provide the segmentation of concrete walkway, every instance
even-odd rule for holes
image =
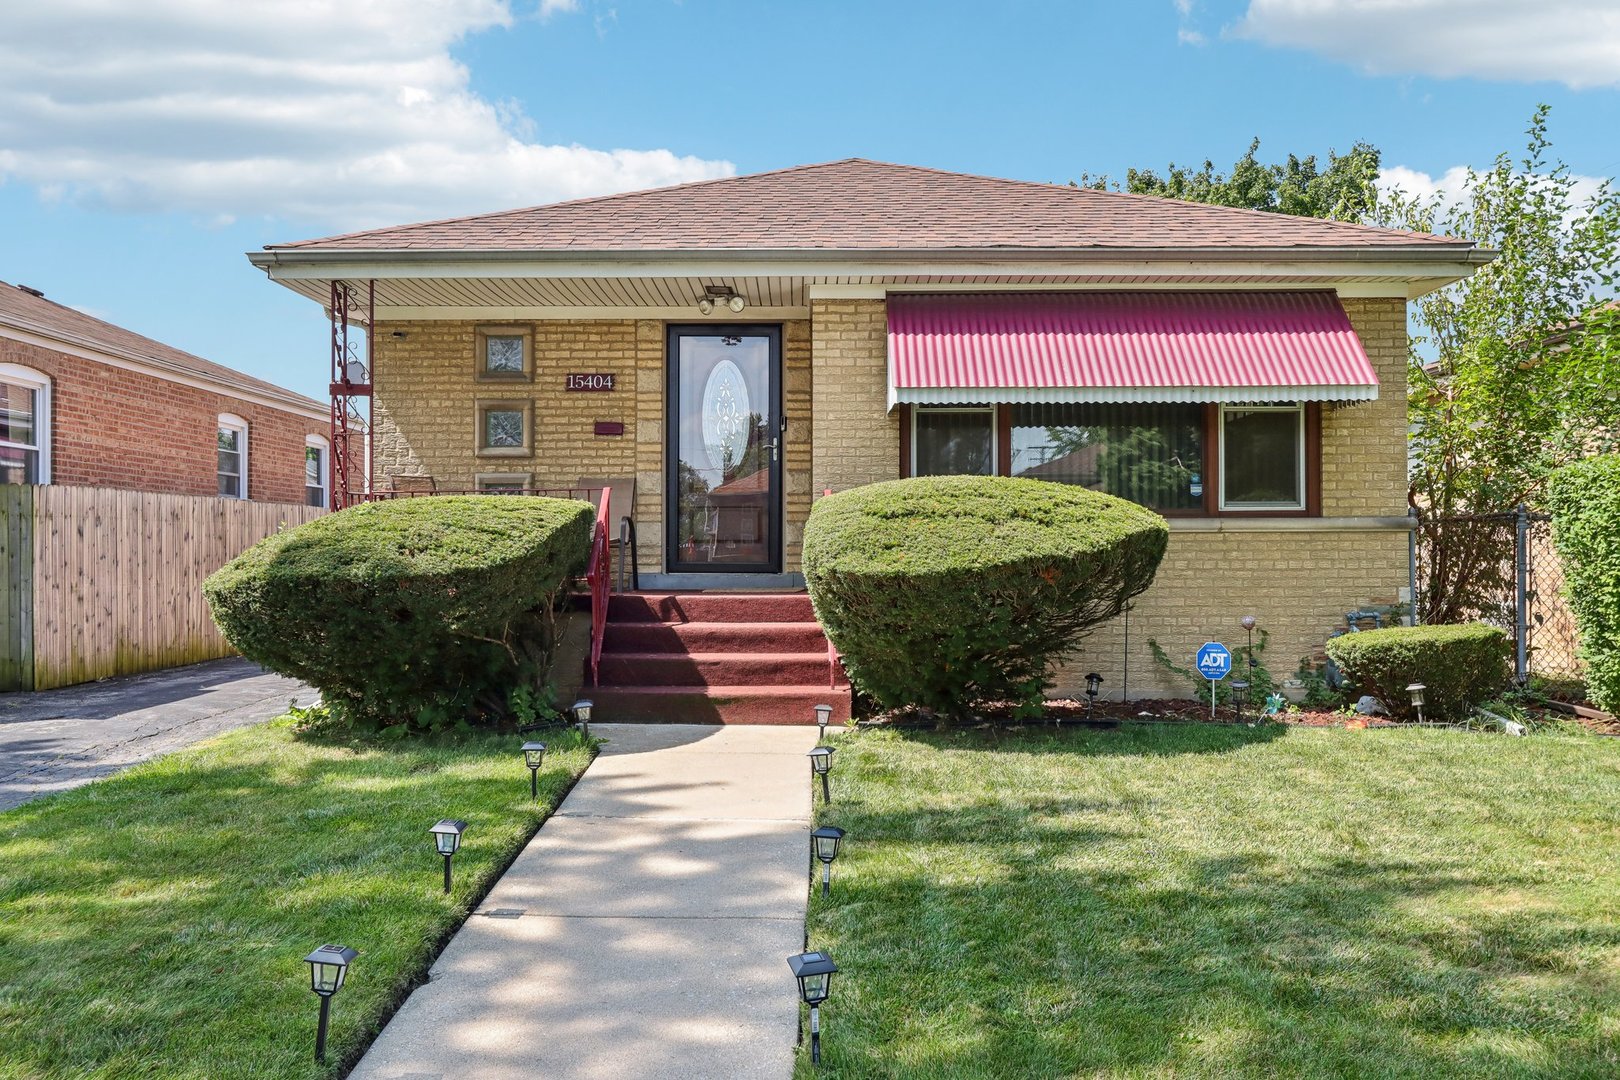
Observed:
[[[808,883],[809,766],[804,754],[816,743],[815,727],[597,725],[592,732],[608,741],[603,752],[435,963],[428,983],[415,991],[350,1076],[355,1080],[503,1079],[630,1080],[637,1078],[789,1078],[798,1025],[798,998],[785,958],[801,950]]]
[[[232,729],[267,720],[283,712],[294,697],[307,706],[318,696],[299,681],[270,673],[242,658],[229,658],[150,673],[37,692],[0,694],[0,811],[48,793],[77,786],[148,759]]]

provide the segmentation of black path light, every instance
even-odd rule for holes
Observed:
[[[573,704],[572,711],[582,736],[589,737],[589,724],[593,708],[593,701],[586,699],[580,699]]]
[[[814,707],[820,738],[825,740],[830,718],[833,708],[830,704],[819,704]]]
[[[1411,703],[1417,712],[1419,725],[1424,724],[1423,709],[1425,702],[1425,695],[1426,685],[1419,683],[1413,683],[1408,685],[1406,689],[1410,696]]]
[[[304,958],[310,966],[312,991],[320,997],[320,1007],[315,1049],[315,1061],[324,1063],[331,997],[343,986],[348,965],[359,955],[356,950],[340,945],[328,944],[321,946]]]
[[[1248,681],[1236,680],[1231,685],[1232,692],[1237,712],[1237,722],[1244,723],[1244,709],[1250,687]]]
[[[535,741],[524,742],[522,749],[526,765],[531,773],[531,798],[537,802],[538,797],[537,782],[537,774],[542,766],[547,747],[546,743]]]
[[[820,1040],[819,1007],[829,997],[831,976],[839,970],[829,956],[822,952],[807,952],[786,958],[791,970],[798,983],[802,999],[810,1010],[811,1054],[813,1064],[820,1064]]]
[[[452,884],[451,862],[460,845],[462,835],[466,827],[466,822],[460,820],[444,819],[435,824],[430,831],[434,837],[437,850],[444,858],[444,891],[449,894]]]
[[[829,777],[831,757],[836,749],[832,747],[819,745],[808,753],[812,770],[812,776],[820,776],[822,783],[824,802],[830,803],[830,794]]]
[[[819,859],[823,866],[822,896],[830,896],[830,866],[837,856],[845,833],[841,828],[830,826],[822,826],[811,832],[811,847],[814,858]]]
[[[1086,695],[1088,700],[1087,709],[1088,716],[1093,712],[1103,679],[1099,673],[1092,672],[1085,675],[1086,685]]]

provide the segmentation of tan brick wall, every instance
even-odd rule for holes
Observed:
[[[536,487],[564,487],[584,476],[636,476],[635,514],[640,570],[654,573],[663,569],[665,324],[658,320],[501,322],[532,331],[535,374],[533,382],[486,382],[475,378],[475,333],[480,321],[379,324],[374,368],[375,472],[381,490],[397,475],[431,475],[440,489],[473,488],[478,472],[528,474]],[[786,569],[797,570],[803,524],[810,506],[810,324],[802,320],[784,323],[784,399],[786,411],[784,556]],[[533,450],[520,456],[481,457],[476,453],[476,403],[492,399],[533,404]],[[613,373],[616,387],[612,392],[565,392],[564,377],[569,372]],[[624,436],[594,436],[596,421],[623,422]]]
[[[1261,660],[1278,681],[1292,677],[1303,656],[1319,657],[1328,634],[1345,626],[1345,612],[1396,603],[1408,583],[1408,545],[1406,532],[1357,530],[1192,532],[1173,529],[1167,553],[1151,589],[1138,598],[1129,616],[1128,689],[1130,697],[1191,696],[1191,686],[1155,666],[1146,640],[1155,638],[1178,665],[1190,668],[1195,649],[1206,640],[1218,640],[1232,647],[1245,643],[1240,618],[1251,613],[1272,636]],[[1104,675],[1104,694],[1117,699],[1126,682],[1126,619],[1117,617],[1086,640],[1081,654],[1059,673],[1057,692],[1079,694],[1089,669]]]
[[[1341,301],[1381,381],[1378,400],[1343,406],[1324,405],[1322,415],[1322,507],[1324,516],[1403,516],[1407,509],[1407,415],[1406,398],[1408,351],[1405,302],[1399,298],[1347,299]]]
[[[899,411],[887,412],[886,305],[883,300],[815,300],[811,307],[812,355],[816,392],[812,427],[813,447],[812,485],[815,495],[828,488],[842,490],[899,476]]]

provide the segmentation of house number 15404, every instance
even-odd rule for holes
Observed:
[[[610,391],[614,389],[614,375],[610,373],[571,373],[566,375],[566,391]]]

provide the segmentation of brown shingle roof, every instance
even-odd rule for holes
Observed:
[[[161,371],[198,378],[217,385],[217,392],[227,396],[242,396],[243,391],[305,411],[326,411],[327,405],[277,385],[196,356],[44,298],[24,288],[0,281],[0,330],[9,327],[62,343],[100,352]]]
[[[1315,249],[1360,247],[1421,249],[1472,247],[1468,241],[1332,221],[1051,184],[992,178],[856,158],[762,173],[270,246],[272,251],[683,251],[758,250],[901,251],[1103,249]]]

